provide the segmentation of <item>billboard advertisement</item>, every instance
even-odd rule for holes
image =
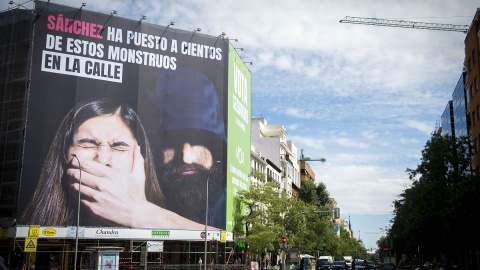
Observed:
[[[221,36],[202,35],[198,30],[187,31],[146,23],[144,19],[132,20],[36,0],[36,14],[24,154],[18,211],[17,224],[62,227],[76,225],[78,211],[80,207],[80,226],[204,230],[206,219],[211,228],[225,230],[227,226],[227,135],[229,106],[228,41]],[[237,143],[247,158],[248,152],[243,144]]]
[[[233,44],[229,44],[228,81],[228,139],[229,137],[227,161],[228,159],[227,178],[227,230],[232,231],[235,224],[235,215],[243,208],[239,205],[239,201],[234,199],[238,190],[249,189],[250,154],[251,100],[251,74],[238,54],[232,45]]]

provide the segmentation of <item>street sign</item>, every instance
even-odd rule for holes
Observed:
[[[36,252],[37,248],[37,241],[38,237],[26,237],[25,239],[25,243],[24,252]]]
[[[40,229],[38,225],[32,225],[31,227],[30,225],[29,232],[29,237],[38,238],[40,233]]]
[[[387,253],[389,252],[389,247],[388,246],[384,246],[383,249],[384,252]]]
[[[282,243],[286,243],[287,242],[287,238],[286,237],[282,237],[281,239]]]
[[[163,252],[164,250],[164,242],[162,241],[147,241],[146,248],[147,246],[147,252]]]
[[[221,231],[221,237],[220,238],[222,243],[226,243],[227,236],[226,235],[226,231]]]

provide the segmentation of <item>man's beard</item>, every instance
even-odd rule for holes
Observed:
[[[184,164],[176,166],[170,163],[165,165],[162,177],[161,186],[165,196],[166,208],[182,216],[194,221],[202,223],[205,221],[206,187],[206,182],[211,172],[206,168],[198,164]],[[181,175],[181,171],[188,171],[190,170],[194,170],[198,173],[190,175]],[[209,179],[209,193],[214,187],[213,179]]]

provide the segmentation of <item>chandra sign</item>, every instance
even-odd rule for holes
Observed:
[[[42,233],[45,236],[52,236],[56,235],[56,230],[52,228],[47,228],[43,230]]]

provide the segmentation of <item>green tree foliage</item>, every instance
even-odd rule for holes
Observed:
[[[363,245],[362,245],[355,239],[350,236],[350,232],[345,229],[346,228],[340,227],[340,240],[339,257],[346,256],[351,256],[355,258],[361,258],[362,254],[366,254],[366,250]]]
[[[477,233],[467,241],[458,235],[466,229],[465,223],[476,224],[480,221],[480,213],[478,209],[480,202],[480,177],[470,174],[470,153],[468,149],[469,143],[468,139],[434,135],[427,143],[423,151],[420,165],[415,169],[406,169],[412,182],[411,187],[400,194],[398,199],[394,201],[394,212],[395,216],[392,222],[392,226],[386,237],[394,240],[397,254],[416,254],[419,247],[425,257],[440,256],[445,255],[450,258],[459,258],[462,252],[472,252],[480,239]]]
[[[388,246],[387,241],[387,236],[381,236],[379,240],[378,239],[376,243],[378,247],[379,258],[380,256],[380,261],[383,261],[383,258],[387,256],[389,254],[387,254],[383,251],[383,247]]]
[[[307,179],[301,181],[301,188],[299,192],[299,198],[306,203],[316,207],[316,209],[324,209],[325,207],[330,205],[330,196],[324,183],[320,183],[317,185],[312,181]]]
[[[277,186],[273,182],[250,187],[249,191],[239,191],[236,206],[245,205],[248,211],[237,211],[236,220],[234,231],[237,237],[246,233],[244,239],[248,245],[248,254],[264,256],[266,252],[280,253],[281,238],[285,228],[285,235],[288,239],[288,247],[300,247],[303,253],[329,255],[339,257],[346,255],[354,256],[354,250],[358,250],[358,254],[364,254],[365,250],[355,239],[351,238],[349,233],[342,228],[340,238],[334,235],[334,225],[332,217],[329,195],[324,184],[315,185],[311,180],[302,183],[301,193],[302,201],[290,197],[284,192],[279,193]],[[329,211],[325,213],[309,213],[293,216],[297,214],[311,211]]]
[[[274,183],[267,183],[261,185],[251,186],[249,191],[244,190],[237,193],[242,197],[242,201],[247,207],[248,211],[241,218],[243,224],[247,224],[248,230],[245,239],[248,244],[248,249],[250,253],[264,256],[266,252],[273,252],[278,250],[281,240],[283,229],[283,213],[290,208],[290,199],[285,192],[279,194]]]
[[[248,175],[251,177],[253,177],[260,180],[265,180],[265,174],[259,171],[256,170],[252,173]]]

